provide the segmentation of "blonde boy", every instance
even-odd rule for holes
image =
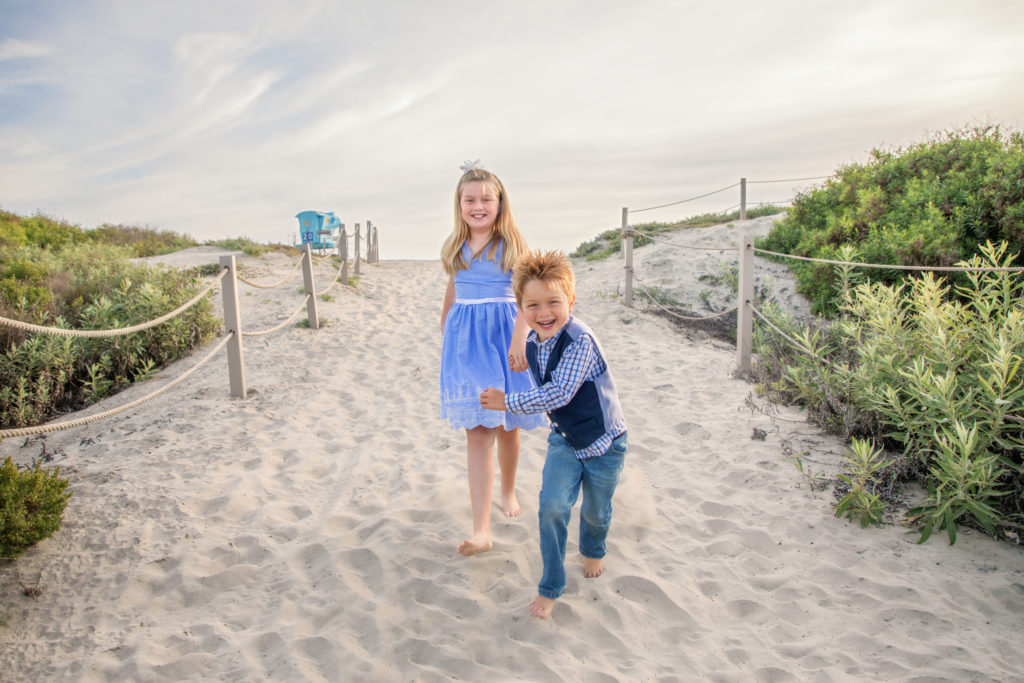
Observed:
[[[526,357],[537,388],[509,395],[496,388],[485,389],[480,396],[483,408],[527,414],[545,412],[551,422],[539,504],[540,546],[544,569],[536,597],[530,607],[532,615],[546,619],[567,583],[564,565],[568,525],[572,509],[582,489],[579,549],[584,558],[584,575],[590,579],[601,575],[612,511],[612,499],[624,461],[627,446],[626,425],[613,380],[602,351],[590,328],[571,315],[575,301],[574,275],[568,258],[561,252],[533,252],[521,257],[514,270],[512,283],[516,301],[531,330],[527,340]]]

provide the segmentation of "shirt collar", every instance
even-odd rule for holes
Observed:
[[[560,330],[546,340],[542,341],[539,338],[535,330],[531,330],[526,341],[535,343],[539,349],[545,349],[551,347],[565,330],[572,318],[571,314],[565,324]]]

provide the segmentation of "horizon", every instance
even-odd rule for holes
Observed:
[[[475,7],[469,14],[460,3],[351,2],[342,7],[319,0],[283,7],[271,2],[142,6],[86,0],[70,9],[55,0],[6,0],[0,45],[0,208],[21,215],[44,214],[90,230],[104,223],[178,232],[201,242],[244,236],[263,243],[290,243],[299,230],[295,215],[304,210],[333,211],[348,227],[370,220],[379,228],[382,260],[432,260],[452,227],[453,190],[463,161],[478,159],[503,180],[522,233],[532,248],[569,250],[620,223],[622,206],[634,209],[629,222],[674,221],[739,205],[738,189],[719,191],[746,177],[748,208],[766,202],[784,205],[822,180],[849,163],[865,163],[873,149],[905,148],[949,131],[989,124],[1020,131],[1024,109],[1024,6],[986,0],[969,7],[951,2],[781,3],[769,8],[747,0],[724,8],[651,0],[631,4],[567,2]]]

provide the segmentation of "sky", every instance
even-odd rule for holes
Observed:
[[[501,2],[362,0],[177,0],[0,0],[0,209],[26,215],[38,212],[88,228],[108,223],[184,232],[201,241],[243,236],[261,242],[295,241],[301,210],[334,211],[348,227],[371,220],[378,230],[381,259],[435,259],[453,224],[454,190],[464,160],[478,160],[502,179],[521,231],[532,248],[569,250],[621,222],[622,207],[630,207],[630,222],[670,221],[739,204],[738,179],[748,178],[747,204],[790,201],[797,194],[845,165],[868,161],[871,150],[904,148],[954,129],[995,124],[1014,131],[1024,127],[1024,3],[1001,0],[804,1],[564,0]]]

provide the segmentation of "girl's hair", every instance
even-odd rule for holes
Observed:
[[[442,266],[447,274],[454,275],[457,271],[466,269],[470,266],[462,256],[462,245],[470,236],[469,226],[462,217],[461,202],[462,193],[466,185],[472,182],[489,183],[498,194],[499,206],[491,239],[485,247],[473,255],[472,259],[482,256],[486,249],[486,259],[494,261],[499,243],[504,243],[501,268],[505,272],[511,271],[519,257],[527,251],[526,243],[519,231],[514,218],[507,193],[503,185],[496,175],[482,169],[470,169],[463,174],[457,185],[455,193],[454,211],[455,225],[453,230],[442,246],[441,253]]]
[[[512,283],[515,298],[518,304],[522,305],[523,291],[527,283],[536,280],[548,287],[556,286],[564,292],[568,298],[572,297],[575,291],[575,278],[571,262],[563,251],[551,251],[543,252],[538,250],[526,253],[516,264],[513,272]]]

